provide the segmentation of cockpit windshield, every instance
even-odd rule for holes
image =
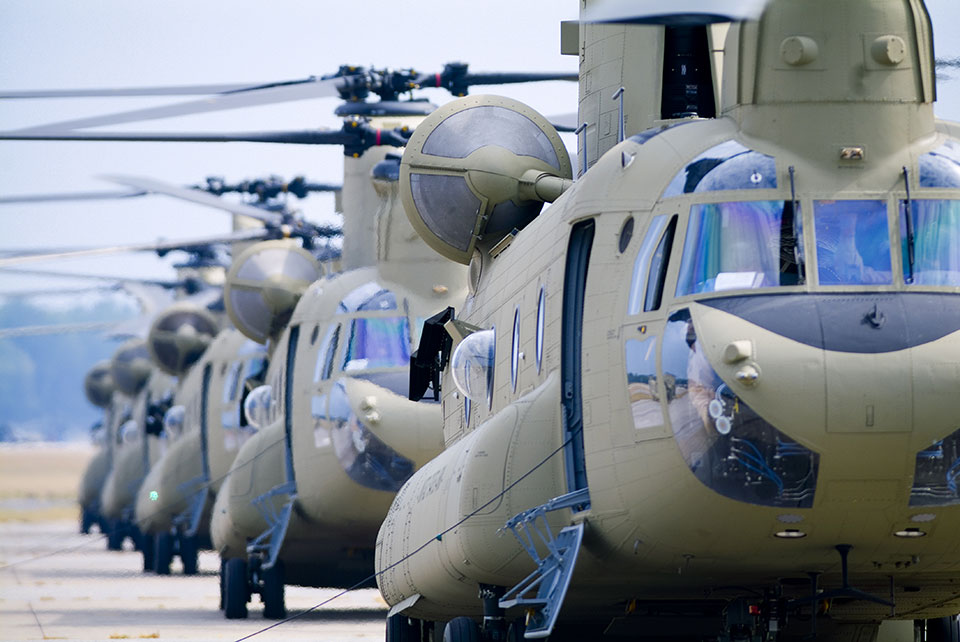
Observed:
[[[404,317],[378,317],[376,318],[356,318],[351,320],[342,365],[344,371],[364,370],[374,368],[395,367],[408,366],[410,357],[410,331],[408,319]]]
[[[892,274],[886,201],[877,200],[815,200],[813,209],[816,240],[819,280],[821,285],[879,285],[892,283]]]
[[[692,205],[690,212],[676,293],[677,296],[734,289],[753,289],[792,285],[802,282],[802,249],[799,211],[795,217],[793,201],[742,201]]]
[[[919,199],[911,201],[911,228],[909,236],[907,230],[906,203],[901,200],[900,211],[901,256],[903,261],[905,281],[911,285],[960,286],[960,200]]]

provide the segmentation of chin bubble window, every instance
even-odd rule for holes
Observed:
[[[909,502],[911,506],[940,506],[960,503],[960,450],[960,429],[917,453],[914,481]]]
[[[675,439],[690,470],[705,485],[724,496],[753,504],[781,507],[809,508],[813,505],[820,456],[789,438],[758,415],[723,382],[707,360],[688,311],[684,309],[671,315],[663,335],[662,362],[669,418]]]
[[[339,381],[332,387],[329,397],[329,409],[325,418],[328,422],[330,435],[336,456],[347,475],[356,482],[364,486],[375,489],[396,492],[414,472],[414,463],[398,453],[387,445],[368,429],[352,409],[343,382]]]
[[[472,333],[461,341],[454,352],[452,359],[452,373],[455,384],[461,393],[476,403],[482,401],[490,407],[492,403],[495,348],[495,328]]]

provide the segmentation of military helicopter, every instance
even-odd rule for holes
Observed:
[[[271,338],[271,371],[266,375],[275,391],[284,381],[283,369],[295,359],[302,369],[314,370],[321,335],[331,363],[327,376],[284,393],[294,406],[280,414],[248,421],[262,429],[239,450],[232,475],[218,493],[211,524],[213,543],[226,562],[222,575],[223,604],[227,617],[245,617],[250,593],[261,592],[267,617],[283,616],[283,583],[349,586],[371,572],[374,536],[398,482],[413,469],[440,451],[440,409],[406,401],[407,357],[415,336],[411,330],[424,320],[423,312],[440,303],[451,303],[463,297],[465,269],[438,259],[422,259],[426,250],[406,222],[395,195],[395,178],[378,180],[379,197],[368,179],[371,171],[389,150],[384,145],[402,146],[414,125],[434,108],[430,103],[397,101],[398,89],[411,89],[413,81],[427,76],[461,94],[473,82],[544,80],[545,75],[466,74],[466,65],[448,65],[441,74],[416,74],[412,71],[382,72],[344,68],[326,82],[351,88],[350,97],[361,97],[372,87],[381,100],[369,104],[351,99],[336,111],[347,118],[341,132],[229,135],[229,139],[343,144],[345,149],[343,266],[351,270],[316,288],[323,296],[298,305],[293,320],[314,325],[310,343],[299,343],[296,353],[284,356],[282,346],[290,339],[273,317],[288,319],[303,283],[314,280],[298,273],[292,293],[276,300],[277,285],[290,277],[281,273],[267,279],[265,305],[273,314],[248,311],[249,301],[233,308],[228,277],[226,300],[233,321],[249,336],[261,341]],[[267,244],[249,257],[250,273],[270,274],[266,268],[290,268],[308,264],[289,248],[283,249]],[[37,137],[102,138],[97,132],[64,132],[63,127],[91,126],[88,120],[47,126]],[[183,140],[224,138],[208,134],[127,134],[119,139]],[[395,480],[364,471],[364,467],[379,466],[392,452],[400,469]],[[340,355],[337,346],[341,323],[348,332],[372,333]],[[352,429],[358,440],[378,444],[376,452],[352,454],[346,437]],[[371,365],[360,353],[364,350],[396,352],[392,361]],[[363,416],[376,417],[369,428],[352,414],[352,400],[364,406]],[[328,397],[338,416],[315,416]],[[377,340],[376,327],[389,321],[399,325]],[[406,419],[420,430],[404,437],[400,427]],[[383,316],[402,302],[404,316]],[[151,111],[151,116],[164,116],[182,107]],[[243,274],[246,253],[231,270]],[[318,430],[334,435],[317,443]],[[396,169],[395,159],[383,167],[388,174]],[[154,486],[149,478],[140,495]],[[128,115],[105,117],[114,123]],[[337,310],[354,299],[353,308]],[[347,457],[355,469],[344,470]],[[244,482],[230,481],[240,473]],[[251,329],[250,319],[262,321]],[[294,481],[293,469],[302,471]]]
[[[555,171],[543,193],[529,190],[543,151],[516,141],[557,136],[533,110],[492,96],[450,102],[421,123],[405,148],[400,181],[408,216],[429,245],[477,275],[458,315],[461,325],[444,328],[456,346],[442,364],[446,450],[403,484],[380,531],[377,544],[378,585],[391,608],[387,640],[416,640],[434,622],[445,622],[444,641],[541,637],[593,639],[605,633],[644,639],[774,640],[875,640],[881,623],[899,639],[913,639],[916,619],[929,639],[957,640],[960,435],[956,394],[960,353],[960,127],[934,118],[935,72],[930,21],[923,0],[773,1],[743,12],[744,3],[675,3],[668,9],[620,13],[586,2],[578,40],[563,48],[581,54],[581,120],[587,125],[576,182]],[[555,204],[507,235],[485,233],[486,216],[498,202],[536,198]],[[417,194],[424,177],[440,177],[463,186],[431,201]],[[516,114],[513,135],[502,132],[500,109]],[[471,131],[470,155],[449,131]]]

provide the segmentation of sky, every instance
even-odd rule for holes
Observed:
[[[577,71],[577,58],[559,55],[559,20],[577,16],[577,3],[546,0],[463,2],[361,0],[347,3],[233,0],[134,2],[126,0],[0,0],[0,89],[101,87],[284,80],[331,73],[344,64],[440,71],[446,61],[465,61],[476,71]],[[119,173],[145,176],[176,184],[195,184],[214,174],[234,181],[276,174],[288,179],[301,174],[314,181],[342,182],[342,148],[244,143],[214,144],[63,142],[9,142],[0,142],[0,195],[112,189],[113,185],[95,177]],[[229,231],[228,214],[156,195],[132,200],[42,204],[0,205],[0,248],[93,245],[185,238]],[[338,99],[328,98],[133,125],[129,129],[228,131],[339,127],[342,121],[332,114]],[[0,101],[0,129],[10,129],[64,119],[174,102],[182,98],[117,98]],[[36,264],[36,268],[172,278],[173,256],[127,255]],[[504,92],[548,114],[576,111],[577,84],[554,82],[511,88]],[[313,221],[329,221],[333,215],[333,198],[314,194],[304,201],[292,200]],[[0,291],[44,286],[48,280],[0,275]],[[421,93],[439,105],[452,97],[437,89]]]
[[[574,0],[408,0],[354,0],[349,3],[235,0],[166,0],[162,2],[132,2],[128,0],[0,0],[0,89],[72,88],[282,80],[327,74],[348,63],[439,71],[445,61],[463,60],[474,70],[576,71],[577,57],[559,55],[559,21],[576,18],[579,3]],[[177,184],[201,183],[207,175],[221,175],[232,181],[275,174],[288,178],[302,174],[315,181],[341,182],[343,158],[339,149],[297,145],[63,142],[0,142],[0,195],[112,189],[98,175],[122,173],[145,176]],[[133,200],[40,204],[0,205],[0,249],[145,242],[228,232],[229,215],[157,195]],[[340,127],[333,113],[337,99],[312,100],[134,125],[133,130],[241,130]],[[7,129],[176,101],[172,99],[113,98],[0,101],[0,128]],[[151,254],[127,255],[36,264],[36,268],[171,279],[176,254],[162,260]],[[489,90],[513,96],[548,115],[576,111],[576,83],[545,83]],[[960,57],[960,39],[949,29],[960,22],[960,4],[955,0],[927,0],[934,22],[938,57]],[[939,116],[960,121],[960,69],[957,80],[940,83]],[[332,220],[333,197],[315,194],[305,201],[294,201],[312,221]],[[0,291],[71,284],[0,273]],[[438,104],[451,99],[444,91],[432,90],[421,94]]]

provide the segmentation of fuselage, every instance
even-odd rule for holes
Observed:
[[[515,539],[497,534],[508,518],[569,491],[588,489],[589,507],[550,514],[551,525],[586,522],[586,536],[564,609],[570,612],[635,599],[701,599],[727,585],[771,587],[784,578],[805,581],[808,572],[825,572],[824,583],[839,585],[840,558],[834,547],[849,543],[851,576],[863,589],[886,595],[893,576],[899,613],[931,618],[955,612],[960,561],[960,494],[960,397],[960,167],[950,126],[897,147],[878,162],[851,166],[798,154],[783,146],[743,136],[733,118],[652,129],[616,146],[495,258],[485,255],[480,286],[457,314],[476,327],[496,330],[494,367],[487,391],[466,404],[447,375],[444,391],[446,453],[417,473],[398,496],[378,539],[378,569],[384,569],[442,532],[445,537],[383,575],[379,583],[389,604],[421,595],[405,613],[430,620],[478,611],[476,584],[513,586],[534,568]],[[540,441],[539,452],[489,451],[497,431],[514,445]],[[888,608],[857,603],[839,617],[884,617]],[[582,296],[582,318],[568,313],[576,297]],[[575,415],[582,417],[582,431],[567,432]],[[573,253],[588,257],[578,268]]]

